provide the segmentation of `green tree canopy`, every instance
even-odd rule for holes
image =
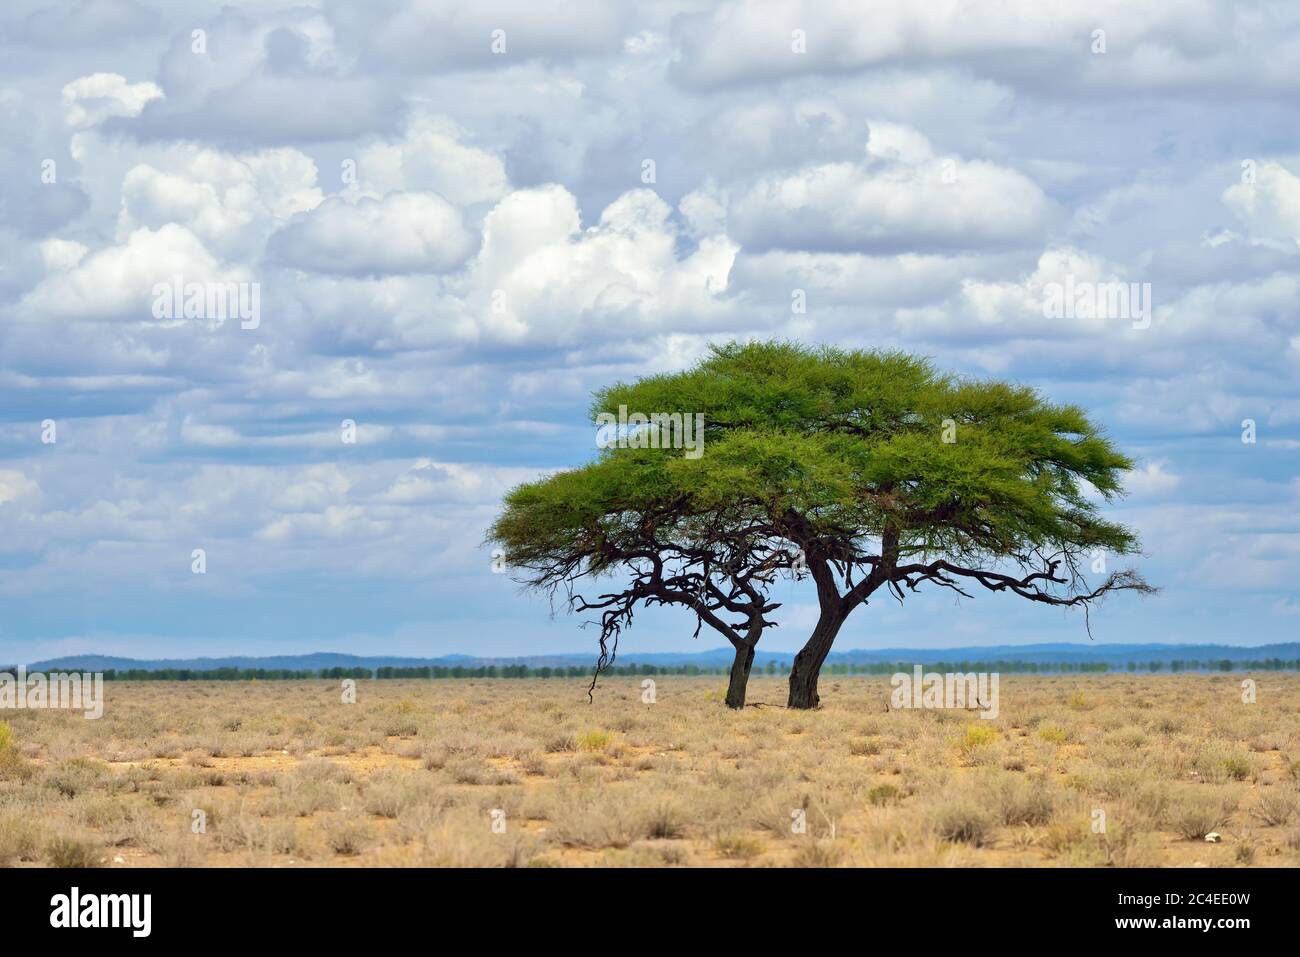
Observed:
[[[673,445],[668,425],[642,425],[586,465],[513,489],[489,534],[527,586],[564,591],[576,611],[601,611],[602,666],[609,660],[606,638],[616,638],[639,605],[681,604],[729,640],[738,652],[727,703],[740,706],[755,644],[772,622],[768,588],[779,573],[814,580],[822,616],[791,671],[791,707],[815,706],[817,674],[846,616],[883,586],[899,597],[926,584],[961,591],[972,585],[1050,604],[1088,606],[1112,590],[1152,591],[1133,570],[1117,571],[1090,585],[1084,569],[1098,550],[1115,557],[1138,551],[1135,533],[1102,517],[1099,506],[1121,494],[1121,477],[1134,466],[1078,406],[1053,404],[1028,387],[943,375],[926,359],[898,352],[856,351],[772,342],[714,346],[694,369],[610,386],[595,394],[591,416],[624,411],[702,416],[702,454],[694,458]],[[588,599],[573,587],[588,577],[621,583]]]

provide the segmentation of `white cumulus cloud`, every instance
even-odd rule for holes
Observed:
[[[163,98],[163,91],[158,85],[147,81],[131,84],[122,75],[114,73],[97,73],[68,82],[62,89],[65,122],[72,127],[92,127],[109,117],[133,117],[139,115],[148,101]]]

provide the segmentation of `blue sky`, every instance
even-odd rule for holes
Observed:
[[[89,651],[146,657],[313,651],[516,654],[590,649],[595,635],[493,571],[481,538],[506,488],[595,454],[587,396],[602,383],[690,365],[711,341],[757,337],[912,350],[962,374],[1010,378],[1089,408],[1141,465],[1113,513],[1143,535],[1142,572],[1165,590],[1155,599],[1113,598],[1093,616],[1096,641],[1265,643],[1294,639],[1300,620],[1300,324],[1297,319],[1300,218],[1300,8],[1247,2],[873,4],[866,15],[845,4],[538,2],[219,3],[15,2],[0,13],[0,661]],[[941,593],[858,610],[836,647],[971,645],[1086,639],[1081,617],[985,594],[958,605]],[[1044,317],[1045,291],[1066,282],[1151,284],[1151,320]],[[158,315],[156,286],[174,278],[259,291],[255,328],[235,314]],[[643,614],[625,640],[643,651],[713,647],[680,611]],[[815,616],[807,586],[787,585],[784,626],[763,640],[769,651],[798,648]],[[192,574],[192,551],[202,548],[207,574]],[[356,422],[356,443],[342,442],[342,421]]]

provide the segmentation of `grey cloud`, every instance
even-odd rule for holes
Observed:
[[[28,237],[37,238],[53,233],[83,214],[90,203],[87,195],[76,182],[77,164],[59,147],[46,119],[18,102],[16,97],[0,95],[0,178],[6,184],[0,192],[0,228],[8,228]],[[47,182],[45,163],[51,163],[55,182]]]
[[[728,214],[729,229],[746,247],[835,251],[857,250],[891,252],[996,248],[1041,242],[1054,212],[1050,201],[1036,184],[1019,172],[992,164],[932,155],[926,143],[918,156],[883,156],[867,164],[845,163],[820,164],[766,176],[733,197]]]
[[[1294,52],[1293,35],[1300,13],[1271,4],[1215,0],[1154,2],[1136,7],[1116,0],[1080,5],[1064,0],[1047,0],[1010,7],[996,0],[977,0],[955,7],[903,3],[875,6],[868,15],[848,4],[809,4],[794,0],[761,5],[732,0],[703,12],[685,13],[673,19],[672,34],[682,54],[674,67],[677,78],[688,86],[702,88],[779,81],[790,77],[858,73],[882,67],[960,64],[977,74],[994,77],[1032,95],[1198,94],[1221,98],[1287,94],[1300,86],[1294,72],[1279,68]],[[1105,52],[1096,47],[1096,30],[1104,32]]]
[[[318,272],[364,275],[420,272],[448,272],[465,262],[478,247],[478,238],[465,226],[459,210],[437,194],[393,192],[381,200],[363,198],[354,205],[335,198],[298,217],[269,240],[268,253],[272,260]]]
[[[0,12],[0,47],[15,51],[24,51],[34,47],[47,50],[56,49],[100,47],[107,42],[156,31],[159,23],[158,11],[134,0],[8,0]]]
[[[402,127],[406,106],[401,90],[377,78],[348,72],[339,61],[332,33],[317,11],[305,8],[270,15],[270,23],[229,8],[210,21],[194,28],[205,31],[203,52],[196,52],[190,28],[176,32],[159,65],[158,80],[167,97],[148,103],[138,117],[109,119],[102,126],[108,135],[125,134],[144,140],[199,140],[234,149],[279,144],[347,140],[370,134],[392,134]]]
[[[383,0],[363,6],[332,0],[325,7],[331,21],[336,25],[341,43],[354,52],[368,68],[379,71],[397,70],[416,73],[443,73],[466,69],[498,69],[536,58],[565,60],[586,55],[617,53],[633,19],[632,6],[592,0],[489,0],[467,5],[448,0]],[[493,52],[493,42],[504,43],[504,52]]]

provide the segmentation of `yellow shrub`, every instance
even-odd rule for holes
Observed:
[[[715,850],[722,858],[746,860],[752,859],[762,854],[764,850],[764,844],[756,838],[740,834],[720,835],[715,842]]]
[[[12,730],[9,724],[5,722],[0,722],[0,779],[26,777],[30,772],[30,768],[19,752],[13,740]]]
[[[1045,724],[1039,728],[1038,734],[1041,739],[1050,743],[1057,744],[1063,744],[1067,742],[1069,738],[1069,732],[1064,728],[1058,725],[1052,724]]]
[[[986,724],[974,724],[968,725],[961,740],[962,749],[968,750],[990,744],[996,739],[996,729]]]
[[[576,742],[579,750],[588,751],[605,751],[613,741],[613,736],[609,731],[598,729],[579,734]]]

